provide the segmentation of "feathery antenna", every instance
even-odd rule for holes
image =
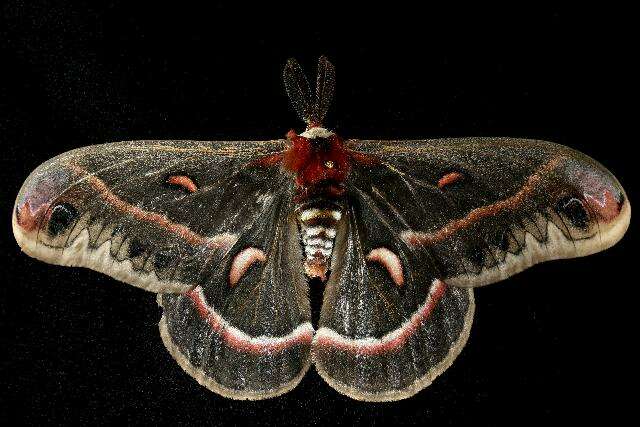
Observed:
[[[307,79],[298,62],[292,58],[287,61],[284,70],[283,75],[286,91],[295,110],[299,117],[309,126],[318,126],[322,124],[334,95],[335,87],[335,70],[333,64],[324,56],[320,56],[318,64],[318,71],[316,83],[316,92],[314,97],[312,93]]]

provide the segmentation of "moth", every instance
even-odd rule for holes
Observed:
[[[14,236],[25,254],[52,264],[86,267],[154,293],[164,313],[158,327],[164,344],[180,366],[200,384],[223,396],[235,399],[266,399],[294,389],[311,364],[332,388],[355,399],[380,402],[408,398],[424,388],[453,363],[468,339],[474,314],[474,288],[496,282],[545,260],[585,256],[605,249],[620,241],[630,222],[630,204],[618,180],[598,162],[570,148],[544,141],[504,138],[475,138],[389,141],[345,139],[322,125],[334,93],[334,65],[321,56],[314,94],[299,64],[293,58],[284,66],[284,85],[294,108],[307,127],[301,134],[289,130],[285,138],[268,141],[126,141],[84,147],[61,154],[36,168],[21,186],[12,218]],[[318,324],[312,323],[308,290],[309,278],[325,286]]]

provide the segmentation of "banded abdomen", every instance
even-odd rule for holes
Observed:
[[[318,278],[325,282],[327,277],[327,273],[330,267],[330,262],[333,251],[334,243],[337,231],[337,226],[342,217],[342,208],[338,205],[330,202],[322,201],[301,204],[297,210],[297,216],[301,241],[304,251],[304,268],[306,275],[310,278]]]

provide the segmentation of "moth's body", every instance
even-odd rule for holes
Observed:
[[[298,383],[312,362],[322,377],[335,389],[359,400],[399,400],[419,392],[452,363],[467,341],[474,313],[473,287],[494,283],[541,261],[587,255],[610,247],[622,237],[630,221],[630,203],[616,178],[597,162],[569,148],[547,142],[505,138],[471,138],[410,141],[367,141],[343,138],[321,126],[332,90],[333,68],[323,58],[315,104],[294,63],[287,64],[286,87],[307,128],[300,136],[291,130],[286,139],[267,141],[204,142],[184,141],[129,141],[82,148],[60,155],[37,168],[25,182],[17,197],[13,218],[14,236],[25,253],[51,263],[89,267],[156,293],[164,314],[159,326],[164,344],[181,366],[201,384],[224,396],[240,399],[262,399],[285,393]],[[319,324],[312,325],[307,290],[308,277],[326,282]]]
[[[308,277],[326,280],[339,223],[343,215],[344,207],[344,181],[348,172],[350,160],[341,138],[333,132],[321,127],[312,127],[299,136],[293,130],[288,133],[288,146],[282,157],[282,166],[291,172],[295,178],[296,193],[295,197],[300,236],[305,255],[304,270]]]

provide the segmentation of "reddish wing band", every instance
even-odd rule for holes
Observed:
[[[219,334],[228,346],[240,351],[255,354],[269,354],[281,352],[295,345],[307,345],[311,343],[314,334],[314,330],[310,322],[306,322],[299,325],[287,335],[278,337],[266,336],[252,337],[227,322],[206,302],[206,298],[201,287],[198,287],[185,294],[193,303],[200,317],[207,322],[215,333]]]
[[[379,338],[363,338],[355,339],[343,336],[329,328],[322,328],[317,331],[314,341],[314,346],[334,348],[339,350],[351,352],[355,354],[367,356],[377,355],[397,351],[403,346],[414,336],[423,323],[428,321],[431,314],[440,300],[445,294],[447,286],[444,282],[435,279],[425,301],[401,326]]]

